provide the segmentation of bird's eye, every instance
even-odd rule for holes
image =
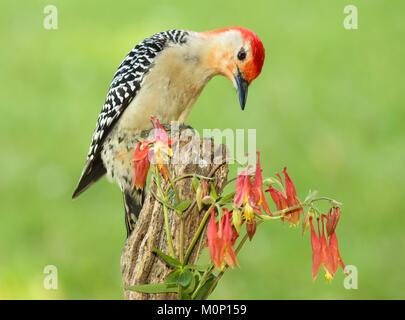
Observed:
[[[240,61],[243,61],[246,57],[246,53],[244,49],[245,48],[241,48],[241,49],[238,54],[237,56]]]

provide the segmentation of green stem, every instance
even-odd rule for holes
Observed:
[[[175,186],[174,181],[172,181],[171,177],[169,173],[170,172],[167,172],[167,176],[170,184],[168,188],[166,190],[165,195],[167,196],[168,191],[170,188],[170,186],[173,190],[175,194],[177,204],[181,203],[180,202],[180,199],[177,188]]]
[[[168,240],[169,245],[171,252],[172,257],[175,258],[176,258],[174,249],[170,232],[168,220],[168,215],[167,208],[164,204],[164,213],[165,225],[166,233]]]
[[[156,194],[154,191],[153,192],[151,188],[150,191],[156,200],[157,200],[164,205],[165,205],[169,208],[173,210],[175,210],[177,209],[166,202],[166,201],[162,199],[157,195]]]
[[[287,208],[277,211],[273,213],[273,216],[260,215],[256,215],[259,219],[264,220],[274,220],[282,218],[285,214],[291,211],[307,206],[313,207],[312,203],[318,201],[324,200],[332,202],[334,204],[338,205],[342,205],[342,204],[333,199],[325,197],[319,197],[317,198],[309,199],[295,206]]]
[[[205,283],[207,280],[209,276],[212,272],[213,268],[213,266],[212,266],[206,270],[203,275],[199,283],[199,284],[191,296],[191,300],[194,300],[195,297],[199,291]]]
[[[318,197],[313,199],[312,198],[311,202],[319,201],[321,200],[325,200],[330,202],[335,205],[343,205],[343,203],[341,203],[331,198],[325,197]]]
[[[173,180],[173,182],[176,182],[183,179],[188,178],[196,177],[201,179],[212,180],[213,178],[200,175],[196,174],[185,174],[185,175],[178,177]]]
[[[259,219],[264,220],[274,220],[282,218],[287,213],[303,207],[308,205],[309,204],[305,203],[305,202],[292,207],[286,208],[282,210],[277,211],[273,213],[273,216],[265,215],[256,215]]]
[[[184,266],[184,217],[182,213],[180,213],[180,255],[180,261]]]
[[[184,217],[183,213],[179,213],[180,221],[180,245],[179,252],[180,261],[184,266]],[[179,283],[178,288],[178,300],[182,300],[183,288]]]
[[[158,189],[160,193],[162,198],[164,198],[164,196],[162,188],[160,182],[160,177],[158,167],[159,166],[155,165],[155,171],[156,183],[158,187]]]
[[[170,232],[169,224],[168,219],[168,213],[166,204],[163,203],[164,214],[165,226],[166,233],[169,245],[171,252],[172,257],[175,258],[176,258],[174,249]],[[156,182],[159,190],[162,197],[164,197],[163,191],[161,187],[160,181],[158,168],[156,164],[155,166],[155,170]]]
[[[203,237],[200,237],[199,240],[197,249],[196,253],[196,257],[199,257],[202,247],[203,239]],[[207,224],[206,223],[203,229],[202,234],[205,234],[207,228]]]
[[[178,295],[177,300],[182,300],[183,288],[179,283],[178,285]]]
[[[206,212],[193,239],[192,240],[188,249],[186,253],[186,255],[184,259],[184,264],[187,264],[192,251],[195,245],[195,244],[200,236],[208,218],[210,215],[210,214],[212,207],[216,204],[211,204],[211,205]]]

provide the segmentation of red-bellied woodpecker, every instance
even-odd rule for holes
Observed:
[[[96,125],[86,162],[80,180],[71,198],[75,198],[95,182],[106,174],[116,180],[123,193],[127,231],[129,236],[134,227],[136,219],[142,206],[144,195],[143,191],[135,188],[131,173],[132,168],[131,161],[119,160],[116,156],[129,151],[129,144],[133,147],[133,138],[143,130],[152,129],[150,116],[154,116],[167,125],[172,121],[184,123],[201,91],[213,76],[221,74],[230,79],[238,92],[241,109],[245,107],[248,85],[260,74],[264,59],[264,50],[261,40],[251,31],[240,26],[206,32],[197,32],[178,30],[170,30],[156,34],[144,40],[134,47],[124,59],[115,74]]]

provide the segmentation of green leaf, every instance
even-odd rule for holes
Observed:
[[[309,192],[307,196],[304,201],[304,203],[311,201],[318,193],[318,191],[316,190],[313,191],[309,190]]]
[[[211,274],[205,283],[199,290],[197,294],[194,298],[194,300],[200,300],[208,298],[206,296],[210,287],[212,285],[216,278],[217,277],[212,274]]]
[[[216,201],[218,197],[214,186],[211,182],[210,184],[211,190],[210,194],[212,198]]]
[[[179,282],[183,287],[187,287],[189,285],[193,278],[193,275],[191,271],[187,269],[184,269],[182,273],[180,279],[179,277]]]
[[[228,194],[220,198],[220,199],[219,203],[221,204],[229,202],[231,199],[232,201],[235,194],[235,192],[232,192]]]
[[[180,278],[182,271],[181,269],[177,269],[175,270],[167,276],[166,277],[164,280],[165,280],[165,282],[173,284],[178,284],[178,279]]]
[[[176,269],[176,270],[166,277],[165,280],[166,282],[174,284],[179,284],[183,287],[187,287],[190,283],[192,280],[193,276],[190,270],[186,269],[182,270],[180,269]]]
[[[193,187],[195,192],[197,191],[198,187],[200,182],[199,181],[196,177],[195,175],[192,180]]]
[[[154,248],[154,251],[166,262],[170,265],[176,267],[182,267],[182,263],[176,259],[169,256],[164,253],[158,249],[156,248]]]
[[[198,276],[196,275],[194,276],[192,276],[190,284],[184,289],[184,293],[191,294],[195,288],[196,282],[197,280],[198,282]]]
[[[153,284],[137,285],[125,287],[126,290],[134,291],[144,293],[157,293],[174,292],[178,292],[178,288],[177,285],[165,283],[159,283],[157,284]]]
[[[204,265],[195,265],[189,264],[184,266],[185,269],[190,269],[200,271],[205,271],[211,266],[210,264]]]
[[[155,198],[156,199],[167,207],[173,210],[175,210],[175,207],[174,207],[167,202],[169,198],[169,195],[166,199],[162,199],[153,192],[151,188],[150,191],[153,195]]]
[[[184,211],[190,206],[191,202],[192,201],[188,199],[178,204],[175,208],[176,211],[180,213]]]
[[[164,200],[168,201],[169,199],[173,199],[175,202],[175,193],[173,189],[169,189],[167,196],[167,199]]]

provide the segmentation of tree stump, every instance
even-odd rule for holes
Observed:
[[[173,270],[154,252],[154,247],[169,255],[170,251],[165,228],[163,206],[148,189],[145,201],[134,230],[126,241],[121,258],[121,269],[124,288],[128,286],[163,282],[165,277]],[[173,179],[188,174],[194,174],[213,177],[212,181],[218,194],[222,193],[228,174],[228,167],[225,160],[226,156],[226,149],[224,145],[215,146],[211,138],[199,139],[190,129],[180,130],[181,139],[177,139],[173,147],[173,156],[167,166],[168,172]],[[183,212],[185,220],[184,227],[184,252],[188,248],[200,224],[205,213],[204,208],[200,213],[195,203],[195,193],[192,182],[192,178],[185,178],[176,183],[181,201],[189,199],[193,202],[188,209]],[[179,257],[180,239],[180,220],[175,211],[168,209],[169,224],[176,256]],[[130,300],[138,299],[145,300],[168,299],[177,299],[177,293],[144,294],[124,289],[124,298]],[[196,264],[200,254],[205,245],[206,235],[204,230],[190,257],[189,263]],[[148,186],[157,194],[156,185],[151,181]],[[162,187],[166,189],[166,183],[162,179]],[[184,139],[185,131],[188,138]]]

